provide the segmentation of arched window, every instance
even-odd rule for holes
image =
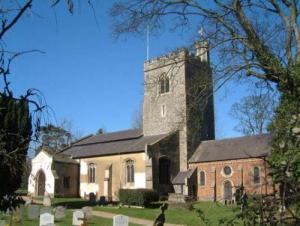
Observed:
[[[95,169],[96,167],[94,163],[90,163],[88,166],[88,179],[89,183],[95,183]]]
[[[204,171],[200,171],[199,181],[199,185],[201,186],[205,186],[205,181],[206,183],[205,178],[206,180],[205,176],[205,172]]]
[[[163,74],[160,78],[159,83],[160,87],[159,92],[160,90],[160,94],[166,93],[169,92],[169,78],[165,75],[167,74]]]
[[[257,166],[253,168],[253,183],[255,184],[259,184],[260,182],[260,171],[259,166],[258,168]]]
[[[166,157],[161,157],[159,160],[159,184],[169,184],[171,183],[170,178],[170,160]]]
[[[134,183],[134,161],[130,159],[126,161],[126,182],[129,183]]]

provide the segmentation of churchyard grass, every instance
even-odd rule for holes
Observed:
[[[23,207],[22,221],[17,223],[18,222],[14,222],[13,226],[38,226],[39,224],[39,219],[35,220],[32,220],[28,219],[27,214],[27,207]],[[97,217],[93,217],[88,221],[89,225],[98,226],[111,226],[113,222],[112,219],[109,219]],[[68,226],[72,225],[72,216],[73,210],[66,210],[66,215],[64,219],[57,221],[55,221],[55,225],[60,226]],[[6,220],[6,222],[8,225],[10,216],[0,213],[0,220]],[[141,225],[133,224],[128,224],[131,226],[139,226]]]
[[[222,221],[222,219],[233,219],[240,210],[236,207],[228,207],[220,203],[208,202],[195,202],[193,205],[195,209],[191,210],[188,210],[186,205],[181,204],[181,205],[170,206],[165,212],[166,223],[182,224],[190,226],[194,226],[205,225],[203,221],[199,216],[197,210],[201,210],[203,213],[203,215],[207,221],[205,222],[210,222],[210,226],[219,225],[219,221]],[[150,220],[154,220],[160,213],[160,208],[136,208],[120,207],[122,208],[105,206],[104,207],[96,206],[92,209],[96,210],[108,212],[125,215],[133,217],[146,219]],[[243,225],[241,223],[234,225]]]

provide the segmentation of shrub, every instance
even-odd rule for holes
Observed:
[[[158,194],[156,191],[149,189],[120,189],[119,192],[119,200],[122,204],[127,205],[147,206],[152,202],[158,201]]]

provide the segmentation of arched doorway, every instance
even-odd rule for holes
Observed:
[[[159,184],[163,185],[167,185],[171,184],[170,177],[170,160],[166,157],[161,157],[159,160]]]
[[[44,170],[39,170],[38,174],[37,172],[36,190],[36,194],[39,196],[44,196],[45,190],[45,179],[46,181],[45,175],[43,171]]]
[[[230,181],[225,181],[224,184],[224,200],[232,200],[233,196],[232,189],[232,185]]]

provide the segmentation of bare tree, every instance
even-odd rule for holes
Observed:
[[[268,125],[270,124],[274,116],[276,104],[274,97],[269,94],[271,93],[255,93],[251,95],[243,98],[242,100],[233,104],[231,107],[230,115],[235,119],[238,120],[238,124],[233,128],[237,131],[242,133],[246,135],[255,134],[261,134],[267,132]]]
[[[14,96],[13,91],[11,88],[9,78],[14,60],[19,57],[29,53],[44,53],[39,50],[11,51],[6,41],[7,35],[22,19],[28,13],[36,14],[32,10],[32,5],[37,1],[31,0],[24,1],[2,1],[0,8],[0,86],[1,84],[0,93],[0,160],[1,164],[0,175],[0,180],[7,183],[0,187],[0,210],[12,209],[19,205],[21,198],[17,197],[15,191],[20,186],[22,173],[28,152],[30,142],[36,139],[37,133],[41,123],[46,117],[48,109],[49,109],[41,92],[36,89],[28,89],[22,96]],[[65,2],[70,13],[73,13],[73,0],[64,1],[56,0],[44,2],[54,7],[60,2]],[[87,3],[92,6],[91,0],[88,0]],[[35,128],[33,132],[31,128]]]
[[[139,105],[137,110],[133,113],[132,118],[132,128],[135,129],[142,129],[143,127],[143,105],[142,101]]]
[[[149,27],[157,31],[167,27],[166,24],[170,24],[170,28],[176,30],[195,25],[197,29],[203,27],[206,32],[194,41],[203,41],[209,43],[209,50],[216,52],[213,62],[214,84],[216,90],[231,78],[241,79],[249,76],[263,81],[270,87],[275,84],[280,94],[280,98],[274,119],[269,127],[272,134],[272,150],[268,163],[274,184],[279,184],[280,191],[279,193],[281,209],[280,214],[272,214],[275,222],[281,225],[286,224],[292,224],[296,225],[300,223],[300,176],[299,172],[300,132],[300,49],[300,37],[299,22],[300,2],[296,0],[236,0],[226,1],[216,0],[212,1],[198,0],[123,0],[114,4],[111,11],[114,21],[114,34],[117,36],[128,33],[144,33],[145,28]],[[261,213],[260,222],[264,225],[268,225]]]

